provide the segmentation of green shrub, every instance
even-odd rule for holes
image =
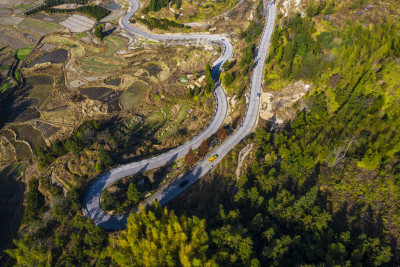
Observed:
[[[137,18],[137,20],[144,24],[151,30],[155,29],[156,28],[164,30],[169,30],[169,27],[176,28],[191,28],[186,26],[185,26],[182,24],[166,19],[157,19],[153,17],[145,17],[144,19],[141,18]]]

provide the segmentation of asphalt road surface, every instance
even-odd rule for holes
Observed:
[[[163,206],[176,197],[209,172],[211,168],[220,162],[224,156],[228,153],[251,132],[257,121],[259,105],[259,96],[261,89],[266,58],[268,50],[276,16],[276,8],[273,2],[268,4],[267,19],[256,55],[248,100],[247,109],[241,126],[232,134],[217,148],[206,156],[204,160],[196,164],[194,168],[174,182],[161,189],[148,198],[142,203],[145,207],[157,199]],[[205,130],[193,139],[182,145],[158,156],[140,161],[122,165],[103,174],[89,186],[85,193],[83,207],[83,213],[101,227],[110,230],[124,229],[129,214],[115,216],[107,213],[100,207],[100,197],[105,188],[124,177],[129,176],[148,170],[163,166],[185,156],[191,146],[194,149],[200,146],[201,142],[209,137],[219,129],[225,118],[228,108],[225,94],[218,81],[214,90],[216,100],[216,111],[212,120]],[[212,73],[215,80],[219,80],[222,64],[231,58],[233,51],[231,43],[224,37],[220,35],[162,35],[145,32],[131,26],[129,19],[138,9],[140,4],[135,0],[130,0],[132,7],[120,21],[120,25],[129,33],[147,38],[168,42],[183,41],[205,41],[214,43],[220,46],[223,52],[221,57],[214,63]],[[208,159],[215,154],[219,156],[211,163]]]

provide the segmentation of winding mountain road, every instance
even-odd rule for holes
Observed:
[[[205,130],[190,141],[159,156],[119,166],[103,174],[89,186],[85,193],[83,207],[83,212],[86,217],[93,219],[96,224],[103,228],[110,230],[124,229],[129,214],[119,215],[120,216],[111,215],[102,210],[100,204],[100,198],[103,191],[110,185],[124,177],[166,165],[186,155],[190,147],[194,149],[200,146],[201,142],[209,137],[219,129],[225,118],[228,106],[225,94],[219,82],[217,82],[214,92],[216,99],[216,111],[212,120]],[[265,63],[276,16],[276,9],[274,3],[269,3],[267,21],[261,39],[260,45],[256,55],[246,113],[241,126],[218,147],[200,162],[190,171],[177,180],[158,191],[144,201],[142,205],[148,205],[157,199],[163,206],[185,190],[210,171],[212,166],[218,164],[227,153],[251,132],[257,121],[259,105],[259,95],[261,88]],[[211,42],[220,46],[223,52],[222,56],[214,63],[212,72],[214,79],[218,81],[222,64],[231,58],[233,51],[232,45],[224,36],[218,35],[162,35],[145,32],[132,27],[129,22],[129,18],[139,9],[139,3],[135,0],[131,0],[132,7],[120,21],[121,26],[129,33],[139,35],[146,38],[164,41],[202,41]],[[208,157],[215,154],[219,156],[213,163],[208,162]]]

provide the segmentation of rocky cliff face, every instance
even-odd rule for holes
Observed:
[[[298,82],[290,84],[284,88],[278,91],[262,92],[260,100],[260,118],[267,121],[271,122],[275,128],[291,120],[296,116],[297,112],[305,108],[305,104],[304,97],[307,93],[311,92],[312,86],[302,81],[298,81]]]
[[[285,16],[286,17],[290,15],[291,14],[299,12],[302,13],[304,12],[302,7],[305,1],[303,0],[278,0],[277,2],[279,10],[279,12]]]

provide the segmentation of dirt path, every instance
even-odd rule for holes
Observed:
[[[253,148],[253,144],[247,144],[240,152],[238,158],[238,165],[236,171],[236,179],[238,180],[240,178],[241,170],[243,166],[244,161],[247,157],[249,153]]]

